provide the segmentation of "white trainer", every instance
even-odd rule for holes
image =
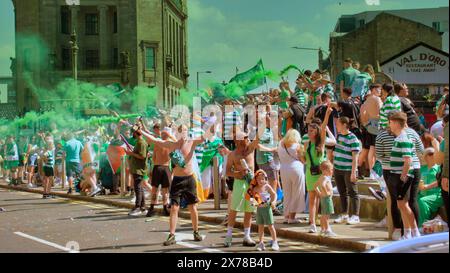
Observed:
[[[387,226],[387,219],[385,216],[385,218],[376,224],[375,225],[376,228],[386,228]]]
[[[401,229],[395,229],[392,235],[392,240],[394,241],[398,241],[400,240],[402,236],[401,233]]]
[[[360,223],[360,219],[359,216],[354,215],[350,217],[347,222],[347,225],[355,225]]]
[[[311,223],[308,233],[317,233],[317,229],[316,225],[312,224]]]
[[[335,222],[333,223],[340,224],[346,224],[348,222],[349,216],[347,215],[339,215],[339,217],[333,221]]]
[[[272,248],[273,251],[279,251],[280,249],[280,248],[277,241],[273,241],[272,244],[271,248]]]
[[[261,242],[257,245],[256,250],[261,251],[265,251],[266,249],[264,243]]]

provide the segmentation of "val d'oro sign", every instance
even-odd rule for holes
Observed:
[[[397,55],[392,57],[381,64],[382,71],[398,81],[413,84],[427,85],[432,84],[448,84],[449,80],[449,58],[448,53],[442,51],[425,44],[419,43],[413,47],[402,52]]]
[[[434,66],[434,65],[438,65],[444,68],[447,64],[447,60],[443,59],[440,57],[433,54],[423,53],[421,53],[417,56],[410,55],[409,57],[405,57],[396,64],[400,67],[414,65],[413,63],[419,61],[427,61],[430,63],[426,64],[424,63],[419,65],[426,67],[427,66],[435,67]]]

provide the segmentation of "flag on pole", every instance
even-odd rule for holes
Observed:
[[[262,59],[252,68],[242,73],[238,74],[230,80],[230,83],[235,82],[242,86],[243,91],[246,92],[253,90],[265,84],[265,77],[262,77],[256,80],[254,80],[256,75],[265,73],[264,72],[264,68],[263,64]],[[246,84],[250,81],[252,81],[251,84]]]

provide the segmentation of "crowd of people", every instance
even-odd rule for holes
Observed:
[[[164,245],[174,244],[179,208],[188,207],[191,216],[194,238],[197,242],[203,240],[198,228],[198,202],[212,196],[213,182],[213,158],[218,157],[220,175],[227,186],[228,214],[223,223],[227,228],[224,245],[230,248],[237,214],[244,213],[244,234],[243,245],[265,250],[264,227],[268,226],[272,239],[269,244],[274,251],[279,250],[273,215],[283,215],[285,224],[294,225],[305,221],[309,223],[309,233],[318,233],[322,236],[334,237],[330,223],[356,225],[360,223],[360,195],[358,191],[358,181],[365,177],[380,181],[380,190],[371,189],[373,195],[381,201],[391,198],[390,216],[394,227],[393,240],[408,239],[421,236],[420,229],[423,223],[433,218],[443,205],[448,213],[448,87],[437,105],[438,122],[428,130],[425,122],[409,98],[408,86],[403,83],[376,84],[373,66],[367,65],[362,70],[351,60],[347,58],[343,70],[334,83],[326,71],[306,71],[299,75],[294,88],[284,81],[275,89],[260,95],[251,95],[238,100],[228,98],[221,102],[220,115],[212,113],[202,117],[200,113],[193,113],[190,118],[191,122],[206,126],[195,128],[174,122],[174,118],[168,115],[155,120],[138,119],[133,121],[122,120],[117,124],[76,133],[40,132],[31,138],[10,136],[0,144],[2,156],[2,173],[7,182],[18,185],[23,177],[30,188],[42,183],[44,190],[43,198],[52,198],[51,188],[65,180],[63,175],[67,176],[70,195],[75,191],[92,196],[106,193],[105,187],[111,195],[131,194],[136,207],[128,215],[152,217],[161,197],[164,215],[170,216],[170,233]],[[127,156],[126,169],[114,169],[108,150],[110,146],[123,146]],[[254,214],[259,228],[259,243],[254,242],[250,235],[251,225]],[[339,193],[340,209],[334,209],[333,196]],[[150,197],[150,208],[145,207],[146,192]],[[120,191],[119,183],[126,183],[126,193]],[[297,214],[310,213],[306,219],[298,219]],[[91,151],[101,155],[96,164]],[[119,179],[121,172],[125,172],[125,182]]]

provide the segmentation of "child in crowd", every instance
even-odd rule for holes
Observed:
[[[56,184],[63,183],[63,171],[62,167],[63,167],[62,161],[64,160],[64,151],[63,146],[61,141],[58,141],[56,145],[55,167],[55,182]]]
[[[254,205],[257,206],[256,222],[258,226],[259,242],[256,248],[259,251],[265,251],[264,236],[264,229],[267,225],[272,238],[271,247],[273,251],[279,251],[279,246],[277,241],[276,232],[274,226],[274,222],[272,209],[275,205],[277,200],[277,195],[273,188],[269,185],[268,180],[267,174],[263,170],[259,170],[255,172],[254,178],[251,182],[246,198],[252,200]]]
[[[332,214],[334,214],[334,207],[332,198],[333,194],[333,187],[331,181],[333,173],[333,164],[327,160],[320,164],[321,175],[315,186],[315,190],[320,197],[321,217],[320,219],[321,227],[321,231],[320,235],[328,237],[335,237],[336,235],[332,230],[329,224],[329,219]]]
[[[55,162],[54,155],[54,146],[53,142],[48,142],[46,145],[43,155],[43,170],[44,174],[43,183],[43,199],[53,198],[55,197],[50,194],[54,177],[54,166]]]

